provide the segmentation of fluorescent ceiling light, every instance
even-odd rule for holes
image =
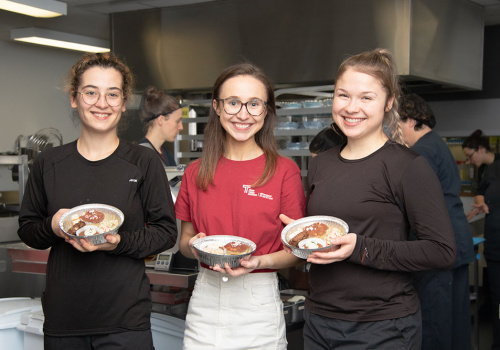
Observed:
[[[0,9],[2,9],[18,13],[35,17],[41,17],[46,18],[55,17],[67,14],[67,4],[59,1],[49,0],[0,0]]]
[[[29,28],[11,29],[11,39],[36,44],[50,46],[86,52],[110,52],[109,46],[110,48],[109,41],[84,36],[49,30],[31,27]]]

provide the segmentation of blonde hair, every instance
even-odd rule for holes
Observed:
[[[340,66],[337,72],[336,81],[350,68],[355,70],[372,76],[376,78],[387,92],[388,96],[387,102],[393,96],[394,100],[392,107],[389,111],[385,111],[383,125],[384,132],[390,140],[404,145],[402,131],[399,123],[400,117],[398,113],[398,100],[401,95],[401,89],[393,55],[387,49],[375,49],[375,50],[364,52],[347,58]]]

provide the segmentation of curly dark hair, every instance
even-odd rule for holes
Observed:
[[[423,98],[413,93],[408,93],[410,94],[403,95],[400,100],[399,113],[401,119],[404,123],[409,118],[416,120],[415,130],[420,130],[425,124],[432,129],[436,124],[436,120],[433,112],[430,106],[426,102]]]

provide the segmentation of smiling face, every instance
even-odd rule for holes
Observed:
[[[81,76],[80,85],[78,88],[78,92],[90,90],[100,93],[99,98],[95,104],[91,105],[86,103],[83,98],[82,94],[78,93],[71,97],[71,106],[77,109],[82,125],[82,131],[100,133],[115,132],[122,113],[125,111],[125,100],[121,97],[117,106],[115,107],[109,105],[106,99],[106,94],[118,94],[123,97],[122,85],[123,87],[123,79],[121,73],[113,68],[103,68],[98,66],[87,69]]]
[[[227,133],[228,139],[240,142],[255,141],[255,135],[263,126],[267,111],[265,110],[260,116],[254,116],[249,114],[247,109],[244,105],[239,112],[232,115],[227,113],[224,109],[224,102],[219,100],[213,100],[213,106],[219,118],[221,125]],[[259,99],[263,101],[267,101],[267,96],[266,89],[263,83],[254,77],[246,75],[240,75],[229,79],[224,82],[220,90],[219,99],[235,98],[245,103],[253,99]]]
[[[182,109],[177,109],[166,117],[160,116],[158,122],[162,131],[162,135],[165,141],[172,142],[175,140],[180,130],[183,130],[182,119]]]
[[[391,110],[394,98],[388,99],[387,93],[379,80],[372,76],[349,68],[336,81],[332,111],[335,122],[340,128],[349,140],[367,140],[373,138],[386,138],[383,132],[383,123],[385,112]]]

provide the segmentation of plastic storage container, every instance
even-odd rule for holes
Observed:
[[[151,327],[154,347],[157,349],[182,350],[185,325],[185,320],[164,314],[152,313],[151,318]]]
[[[24,350],[24,339],[23,332],[17,329],[17,327],[20,323],[21,317],[23,314],[41,310],[41,303],[39,299],[23,298],[5,298],[0,300],[0,346],[2,349],[17,350]]]
[[[43,326],[44,318],[43,311],[39,310],[31,313],[26,313],[21,316],[20,325],[16,326],[18,330],[23,332],[24,338],[24,350],[44,350],[43,337]]]

